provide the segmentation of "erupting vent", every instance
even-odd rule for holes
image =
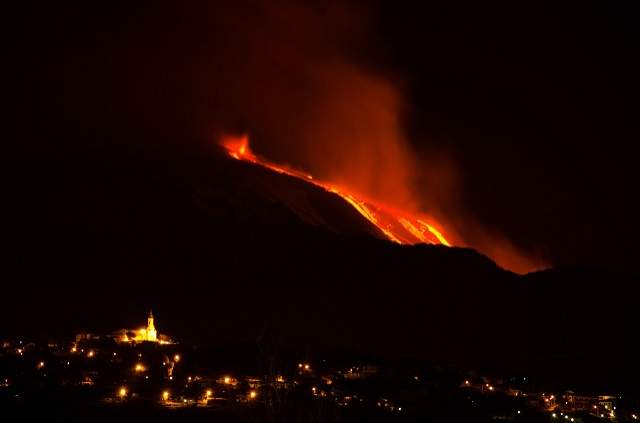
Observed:
[[[310,175],[293,169],[278,165],[255,155],[250,150],[247,136],[224,138],[222,144],[226,149],[229,155],[235,159],[253,163],[279,173],[285,174],[305,181],[341,197],[346,201],[365,218],[379,229],[389,240],[401,244],[415,244],[420,243],[439,244],[450,246],[450,244],[440,230],[436,229],[433,223],[427,223],[428,218],[398,211],[388,207],[377,204],[356,194],[350,192],[346,189],[317,179]]]

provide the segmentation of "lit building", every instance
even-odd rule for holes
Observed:
[[[113,339],[119,343],[128,343],[151,342],[162,344],[175,344],[175,342],[168,336],[157,332],[154,322],[154,317],[151,311],[150,312],[147,321],[147,326],[136,329],[121,329],[113,332],[105,336],[104,337]],[[76,335],[76,343],[101,340],[103,336],[102,336],[84,332],[83,333]]]
[[[100,339],[100,336],[94,334],[88,333],[83,331],[82,333],[78,334],[77,334],[75,339],[76,343],[85,341],[89,341],[96,340]]]
[[[155,328],[154,322],[154,318],[151,310],[147,320],[147,327],[139,329],[135,338],[136,341],[158,342],[157,332]]]
[[[169,336],[158,333],[155,326],[153,313],[150,311],[147,321],[147,326],[135,330],[127,329],[121,329],[110,334],[111,337],[120,343],[145,342],[152,342],[162,344],[173,344],[175,343]]]
[[[569,411],[586,411],[596,415],[604,414],[608,417],[611,417],[615,409],[615,397],[603,395],[599,396],[576,395],[573,391],[568,391],[563,397],[563,402],[561,402],[562,408]]]
[[[378,373],[378,368],[374,365],[362,365],[360,366],[355,366],[348,369],[340,372],[344,378],[349,379],[364,379],[373,376]]]

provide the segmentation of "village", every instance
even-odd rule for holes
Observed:
[[[442,397],[456,405],[441,412],[450,412],[452,420],[466,416],[479,416],[494,420],[517,421],[566,421],[570,422],[603,421],[636,421],[640,412],[637,403],[612,393],[538,392],[529,389],[526,377],[488,377],[469,371],[445,369],[413,364],[387,363],[381,360],[336,356],[283,357],[281,361],[273,360],[261,366],[259,353],[254,361],[238,355],[235,359],[208,361],[206,353],[194,347],[186,347],[157,331],[152,312],[146,325],[137,329],[122,329],[106,335],[81,333],[70,343],[49,343],[44,345],[17,340],[3,341],[0,353],[0,400],[29,403],[43,397],[72,397],[116,407],[134,403],[143,403],[166,408],[226,408],[249,407],[280,410],[315,401],[340,410],[363,410],[401,418],[417,417],[434,413],[434,402],[442,404]]]

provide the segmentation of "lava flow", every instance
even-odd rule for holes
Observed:
[[[401,244],[416,244],[421,243],[451,245],[442,233],[431,224],[426,222],[426,218],[413,215],[395,210],[389,207],[383,206],[350,192],[344,188],[327,182],[317,180],[311,175],[273,163],[257,156],[250,149],[247,135],[239,137],[226,137],[222,143],[231,157],[267,168],[273,171],[294,177],[315,185],[327,191],[340,196],[346,201],[365,218],[379,229],[389,240]]]

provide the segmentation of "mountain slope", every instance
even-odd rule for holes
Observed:
[[[574,272],[546,272],[520,277],[497,267],[493,262],[472,250],[429,245],[401,246],[383,240],[381,234],[339,197],[298,180],[230,159],[211,148],[191,151],[158,150],[150,152],[110,147],[65,157],[32,158],[12,163],[11,173],[19,175],[9,194],[13,212],[7,231],[12,249],[11,264],[4,272],[13,300],[3,311],[1,332],[71,337],[75,331],[85,329],[98,332],[131,325],[143,318],[150,307],[157,316],[159,330],[185,342],[216,343],[252,341],[265,332],[276,333],[284,346],[316,349],[349,348],[391,356],[411,356],[447,362],[515,368],[540,360],[554,360],[555,355],[574,358],[579,351],[587,364],[599,353],[588,332],[624,334],[632,323],[628,281],[610,274],[579,276]],[[605,276],[613,279],[607,281],[610,298],[604,303],[597,288]],[[629,348],[623,338],[607,357]],[[614,320],[618,329],[608,330]]]

